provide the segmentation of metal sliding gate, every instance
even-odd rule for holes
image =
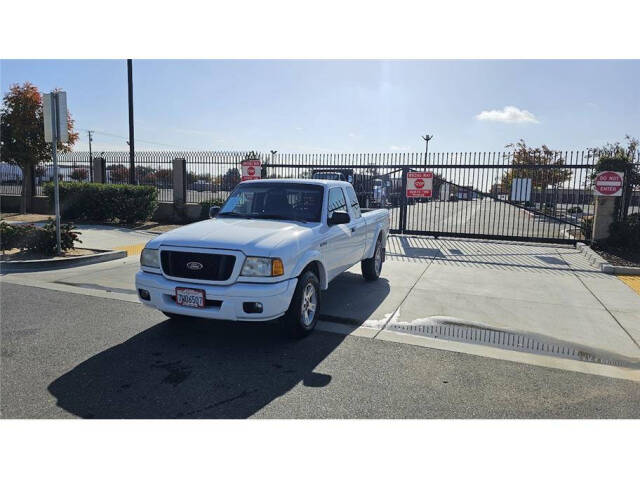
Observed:
[[[183,158],[187,164],[187,202],[224,201],[240,180],[239,165],[245,159],[260,159],[262,178],[316,178],[339,179],[351,182],[362,207],[383,207],[390,211],[392,232],[447,237],[485,238],[540,242],[569,243],[588,240],[595,207],[591,184],[599,153],[593,151],[561,152],[543,149],[498,153],[432,153],[428,155],[413,153],[335,154],[292,154],[251,152],[185,151],[160,152],[144,151],[136,153],[135,164],[136,183],[157,186],[159,201],[173,201],[172,162],[174,158]],[[90,158],[88,152],[74,152],[60,155],[65,180],[90,181]],[[110,183],[129,182],[128,165],[129,152],[104,152],[99,155],[106,161],[106,181]],[[407,175],[412,171],[433,173],[432,194],[430,198],[406,198]],[[625,196],[619,201],[621,216],[640,212],[640,191],[625,187]],[[48,182],[50,166],[44,164],[36,177]],[[628,169],[640,172],[640,155]],[[17,183],[16,178],[6,178],[2,171],[0,183],[7,179]],[[3,188],[19,188],[17,184],[3,184]]]
[[[267,178],[338,178],[350,181],[356,190],[362,207],[384,207],[390,210],[392,233],[449,237],[482,238],[572,244],[590,239],[583,233],[590,228],[594,205],[591,183],[596,157],[585,152],[569,152],[526,157],[505,153],[430,154],[426,160],[422,154],[280,155],[267,161]],[[427,199],[406,198],[407,174],[411,171],[433,172],[432,197]]]

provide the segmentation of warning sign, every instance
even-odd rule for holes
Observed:
[[[407,177],[406,197],[411,198],[421,197],[423,198],[432,197],[433,172],[408,172]]]
[[[261,179],[261,165],[260,160],[245,160],[241,162],[242,172],[242,181],[253,180]]]
[[[594,187],[596,195],[609,196],[621,196],[622,194],[624,173],[612,171],[602,171],[595,177]]]

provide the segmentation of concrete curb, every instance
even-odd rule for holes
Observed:
[[[581,253],[589,260],[590,264],[600,269],[603,273],[610,274],[615,274],[614,270],[614,266],[609,263],[587,245],[584,243],[578,242],[576,245],[576,249]]]
[[[90,255],[65,258],[35,260],[13,261],[0,261],[0,273],[5,273],[29,271],[36,271],[65,268],[98,263],[124,258],[127,256],[126,251],[103,251],[98,253]]]
[[[594,266],[598,267],[604,273],[616,275],[640,275],[640,267],[620,266],[610,264],[594,251],[587,245],[579,242],[576,247],[589,261]]]
[[[640,275],[640,267],[620,266],[615,266],[614,264],[613,269],[613,274],[620,275]]]

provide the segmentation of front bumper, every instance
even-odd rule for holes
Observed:
[[[145,288],[150,294],[150,300],[139,299],[142,304],[168,313],[212,319],[247,321],[266,321],[278,318],[284,314],[289,306],[297,284],[297,277],[277,283],[239,283],[223,286],[216,286],[169,280],[160,275],[142,271],[138,271],[135,278],[136,290]],[[207,300],[222,301],[220,306],[206,306],[202,308],[195,308],[178,305],[173,298],[176,287],[197,288],[205,291]],[[261,302],[264,310],[260,313],[246,313],[243,309],[243,302]]]

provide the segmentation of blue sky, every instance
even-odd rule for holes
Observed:
[[[435,135],[429,146],[432,152],[475,151],[501,151],[507,143],[523,138],[531,145],[547,144],[554,149],[583,149],[622,139],[626,133],[640,137],[640,61],[459,61],[372,61],[134,60],[134,97],[136,144],[139,149],[277,150],[281,152],[363,152],[424,151],[424,143],[420,137],[425,131]],[[68,106],[79,130],[94,129],[94,149],[125,150],[128,131],[126,65],[125,60],[3,60],[0,64],[0,84],[3,95],[12,83],[30,81],[46,92],[58,86],[68,92]],[[87,135],[83,130],[75,150],[87,150]]]

